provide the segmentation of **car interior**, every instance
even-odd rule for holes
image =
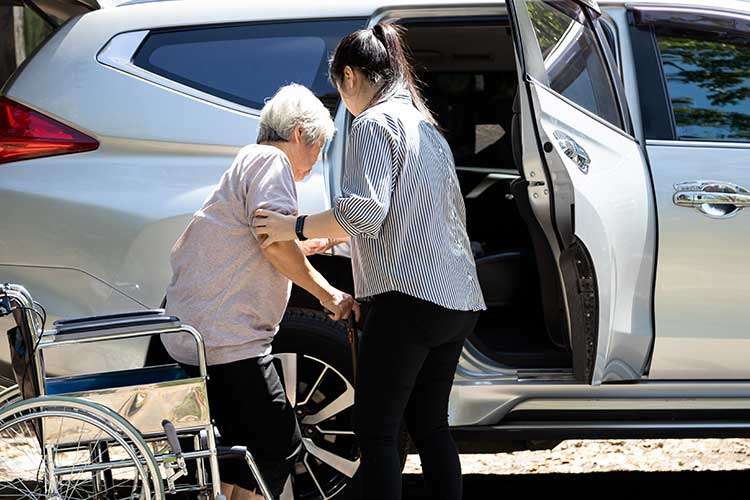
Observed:
[[[467,211],[467,228],[488,310],[481,315],[478,325],[470,340],[480,351],[500,365],[524,369],[568,369],[571,365],[570,345],[563,308],[562,290],[552,255],[541,228],[532,213],[526,190],[527,184],[519,170],[521,154],[517,94],[517,75],[513,44],[507,17],[460,20],[411,19],[401,22],[408,30],[403,34],[425,97],[452,149]]]

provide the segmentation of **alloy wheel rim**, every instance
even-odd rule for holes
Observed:
[[[329,364],[315,357],[294,353],[279,353],[275,355],[278,370],[288,398],[296,414],[302,435],[303,449],[291,479],[293,496],[286,490],[286,500],[293,498],[300,500],[332,499],[344,489],[359,469],[360,461],[358,448],[351,423],[354,400],[354,388],[344,375]]]

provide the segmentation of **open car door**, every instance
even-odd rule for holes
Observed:
[[[508,0],[519,78],[519,100],[522,170],[532,211],[540,225],[554,257],[562,290],[564,313],[573,353],[574,374],[578,380],[595,384],[612,380],[636,380],[646,373],[653,339],[652,296],[654,269],[655,223],[653,193],[646,161],[640,146],[633,137],[627,107],[611,54],[598,20],[601,13],[595,0]]]

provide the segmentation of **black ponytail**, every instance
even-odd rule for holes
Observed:
[[[413,103],[429,123],[438,126],[419,90],[412,66],[403,47],[401,36],[403,28],[393,24],[380,22],[370,29],[363,29],[355,32],[342,39],[336,48],[329,67],[329,77],[334,85],[339,85],[343,82],[344,67],[349,66],[362,72],[372,84],[383,84],[375,98],[374,102],[391,97],[402,88],[406,88],[411,95]]]

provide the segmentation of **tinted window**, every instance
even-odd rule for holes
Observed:
[[[280,24],[253,24],[154,32],[148,37],[134,58],[135,64],[147,70],[199,90],[245,106],[260,109],[266,99],[272,96],[280,86],[290,83],[297,83],[307,86],[332,110],[339,98],[327,79],[328,57],[340,39],[363,26],[364,20],[339,20],[334,21],[292,22]]]
[[[545,68],[551,88],[577,104],[616,126],[621,127],[621,121],[615,95],[605,63],[594,33],[580,7],[571,0],[527,0],[526,4],[537,39],[543,56]]]
[[[665,29],[657,30],[657,37],[664,73],[673,110],[678,139],[728,140],[750,141],[750,44],[733,36],[722,37],[717,34],[686,33],[674,34]]]

